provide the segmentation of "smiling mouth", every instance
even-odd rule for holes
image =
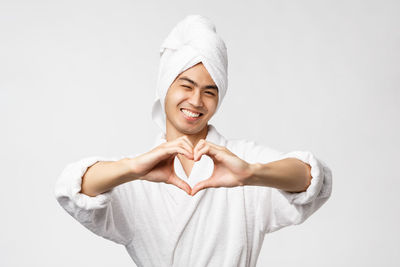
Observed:
[[[193,118],[197,118],[202,116],[203,114],[204,113],[193,112],[187,109],[183,108],[179,109],[186,115],[191,117]],[[193,114],[195,114],[200,114],[197,116]]]

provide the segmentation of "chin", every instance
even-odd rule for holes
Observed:
[[[207,127],[207,123],[205,124],[189,125],[188,127],[188,125],[181,127],[180,126],[180,131],[186,134],[194,134],[198,133],[204,129],[204,127]]]

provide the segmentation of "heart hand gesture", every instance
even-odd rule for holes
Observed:
[[[209,178],[198,183],[191,189],[191,195],[194,196],[199,191],[206,188],[229,187],[241,186],[244,185],[244,180],[252,175],[252,165],[241,159],[225,147],[214,144],[203,139],[201,139],[194,149],[194,160],[198,162],[203,154],[210,156],[214,163],[214,170],[212,174]]]

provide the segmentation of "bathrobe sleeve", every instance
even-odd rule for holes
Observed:
[[[297,193],[288,192],[280,189],[269,187],[257,186],[258,201],[257,216],[261,223],[262,230],[266,233],[270,233],[287,226],[301,224],[325,203],[331,195],[332,187],[332,173],[329,167],[322,161],[309,151],[294,151],[287,153],[280,152],[265,146],[262,146],[254,142],[248,142],[248,157],[252,162],[266,163],[286,158],[296,158],[308,164],[311,168],[311,183],[306,191]]]
[[[82,178],[88,168],[99,161],[114,161],[124,158],[107,158],[95,156],[82,159],[78,161],[68,164],[57,179],[54,190],[55,198],[64,210],[80,223],[95,234],[119,244],[125,245],[130,242],[132,235],[132,224],[128,213],[130,206],[126,198],[129,196],[129,183],[122,184],[94,197],[89,196],[79,192],[81,191]]]

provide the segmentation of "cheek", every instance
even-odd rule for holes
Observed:
[[[165,105],[166,109],[172,110],[176,109],[177,106],[184,100],[184,96],[182,93],[174,92],[175,93],[168,94],[165,99]]]
[[[210,110],[214,112],[216,111],[218,103],[218,99],[214,100],[213,100],[211,104],[210,102]]]

